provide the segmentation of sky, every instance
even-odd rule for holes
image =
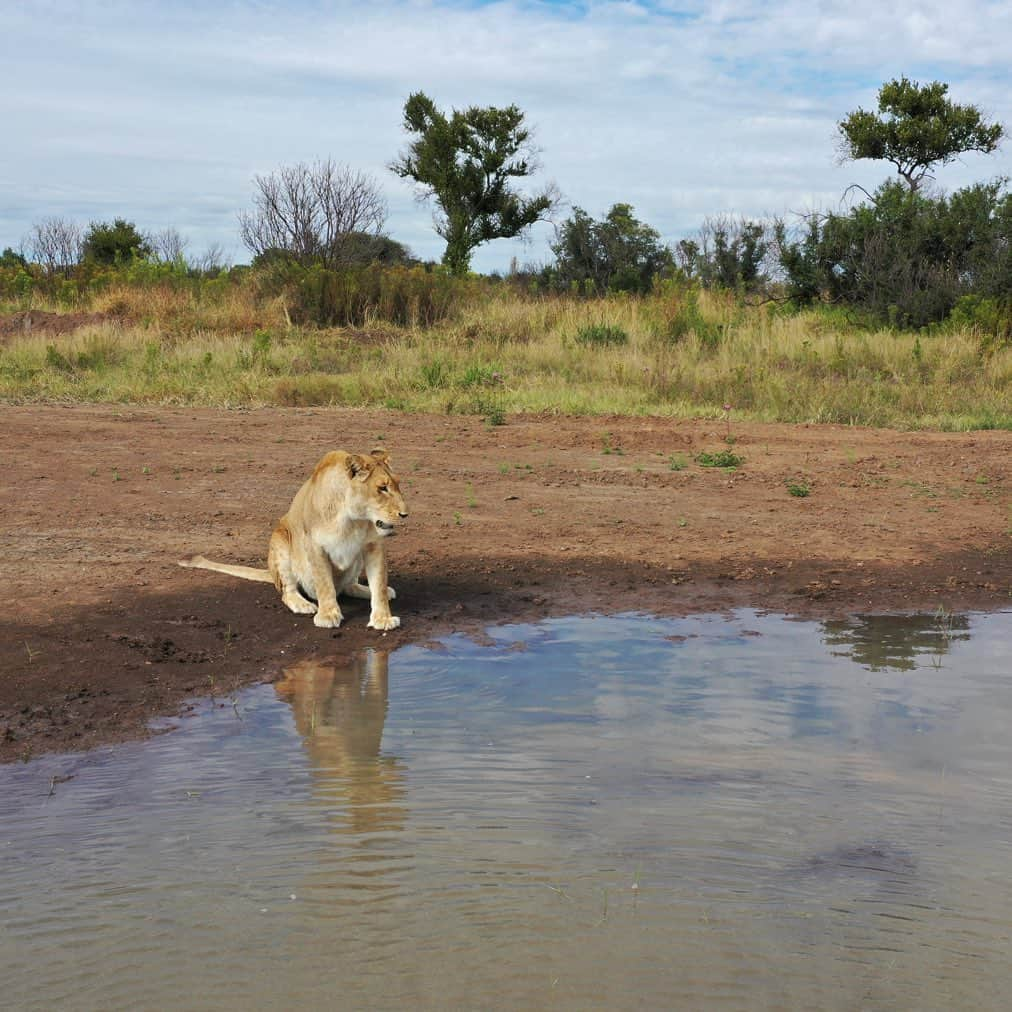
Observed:
[[[423,258],[440,258],[444,245],[433,229],[432,209],[387,167],[406,146],[401,110],[410,92],[424,90],[441,109],[517,104],[533,129],[541,168],[528,190],[553,182],[572,205],[600,218],[614,202],[626,202],[669,243],[693,234],[709,214],[759,216],[838,208],[850,183],[871,188],[893,171],[887,163],[838,163],[836,123],[856,107],[874,109],[879,85],[893,77],[946,81],[954,101],[978,104],[988,116],[1012,127],[1012,5],[1005,0],[850,1],[572,2],[409,0],[350,3],[339,0],[220,0],[216,4],[135,0],[7,0],[0,16],[0,124],[0,246],[19,246],[33,224],[53,215],[86,223],[125,216],[144,230],[179,229],[195,256],[216,242],[234,263],[249,261],[238,237],[237,212],[251,206],[254,176],[296,162],[329,157],[374,176],[389,204],[387,232]],[[524,240],[499,240],[478,249],[472,265],[480,271],[507,270],[512,257],[531,264],[550,261],[551,224],[541,224]],[[993,156],[971,155],[936,172],[937,186],[948,189],[1012,172],[1012,140]]]

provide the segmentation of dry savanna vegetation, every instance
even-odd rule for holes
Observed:
[[[482,415],[493,426],[513,412],[611,413],[722,417],[728,404],[737,418],[761,421],[818,422],[954,430],[1012,427],[1012,345],[984,328],[952,322],[912,333],[866,323],[828,306],[797,310],[777,305],[749,305],[739,295],[677,283],[657,286],[648,296],[616,294],[590,298],[539,292],[482,278],[454,278],[417,268],[368,269],[330,289],[303,276],[295,286],[239,268],[213,279],[174,277],[169,268],[145,278],[125,273],[83,291],[7,300],[0,346],[0,397],[13,401],[97,401],[209,406],[308,405],[366,406]],[[32,324],[32,310],[66,314],[83,325],[52,329]]]

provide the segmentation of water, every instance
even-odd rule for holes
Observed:
[[[819,624],[743,612],[729,618],[582,617],[491,630],[482,644],[451,636],[441,648],[369,652],[348,668],[323,660],[293,662],[284,681],[199,707],[174,730],[142,743],[0,767],[0,1005],[6,1008],[710,1008],[1004,1008],[1012,982],[1012,684],[1012,615],[874,618]]]

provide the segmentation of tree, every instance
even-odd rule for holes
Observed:
[[[28,269],[28,261],[24,255],[10,247],[5,247],[0,255],[0,268],[14,268],[24,270]]]
[[[148,240],[153,253],[160,262],[167,263],[185,262],[185,252],[190,242],[175,228],[171,226],[149,236]]]
[[[698,234],[698,240],[684,240],[676,247],[679,264],[689,277],[696,278],[707,288],[723,288],[744,291],[754,291],[762,286],[766,279],[766,265],[771,245],[768,227],[762,222],[724,215],[705,218]]]
[[[406,246],[391,237],[383,235],[378,236],[365,233],[351,233],[348,238],[347,258],[350,264],[365,265],[377,263],[390,266],[397,265],[410,265],[419,263]]]
[[[219,242],[212,242],[201,255],[190,258],[189,265],[191,269],[203,274],[216,275],[222,271],[228,269],[229,261],[225,253],[224,247]]]
[[[26,243],[34,260],[42,266],[51,275],[60,272],[68,277],[75,266],[80,262],[82,253],[82,234],[80,226],[68,219],[51,217],[33,225]]]
[[[404,154],[389,166],[399,177],[414,179],[424,200],[434,197],[440,208],[435,221],[436,232],[448,242],[442,261],[455,275],[467,273],[474,248],[492,239],[517,237],[537,221],[545,220],[560,200],[551,186],[528,198],[513,189],[510,181],[530,176],[537,170],[529,131],[524,125],[524,113],[514,105],[503,108],[473,106],[446,117],[423,92],[411,94],[404,105],[404,129],[415,137]]]
[[[120,262],[127,262],[134,258],[145,258],[153,253],[149,239],[138,231],[134,223],[117,217],[111,224],[106,222],[92,222],[84,235],[82,245],[82,255],[84,260],[107,265],[113,265]]]
[[[255,176],[256,191],[253,200],[254,210],[239,212],[240,238],[256,259],[273,250],[283,251],[304,266],[319,264],[328,269],[346,263],[350,249],[358,247],[358,236],[364,233],[375,237],[381,235],[387,214],[387,206],[376,181],[370,176],[328,159],[282,167],[267,176]]]
[[[885,322],[918,327],[944,319],[965,295],[1006,301],[1012,288],[1012,197],[1002,180],[976,184],[945,196],[931,197],[910,189],[898,180],[887,180],[867,200],[843,214],[808,214],[799,233],[791,235],[783,222],[778,223],[776,241],[786,294],[800,304],[822,299],[859,307]]]
[[[649,292],[656,274],[672,264],[671,252],[661,243],[658,232],[635,217],[631,205],[617,202],[602,220],[597,222],[579,207],[574,207],[573,216],[558,227],[556,241],[551,247],[556,257],[556,274],[558,282],[567,288],[576,285],[583,291],[590,287],[599,294],[609,291]]]
[[[878,115],[860,108],[838,123],[841,139],[841,155],[844,160],[870,159],[891,161],[912,192],[918,189],[934,164],[947,164],[964,152],[992,153],[1005,135],[1001,123],[986,124],[982,112],[976,106],[955,104],[947,98],[948,85],[937,81],[922,85],[903,77],[883,84],[878,93]]]

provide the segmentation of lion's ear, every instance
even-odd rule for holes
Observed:
[[[348,454],[347,459],[347,468],[349,476],[353,478],[366,475],[370,469],[372,465],[370,461],[358,454]]]
[[[386,462],[389,458],[388,452],[384,449],[380,448],[372,449],[369,455],[376,461],[380,463]]]

